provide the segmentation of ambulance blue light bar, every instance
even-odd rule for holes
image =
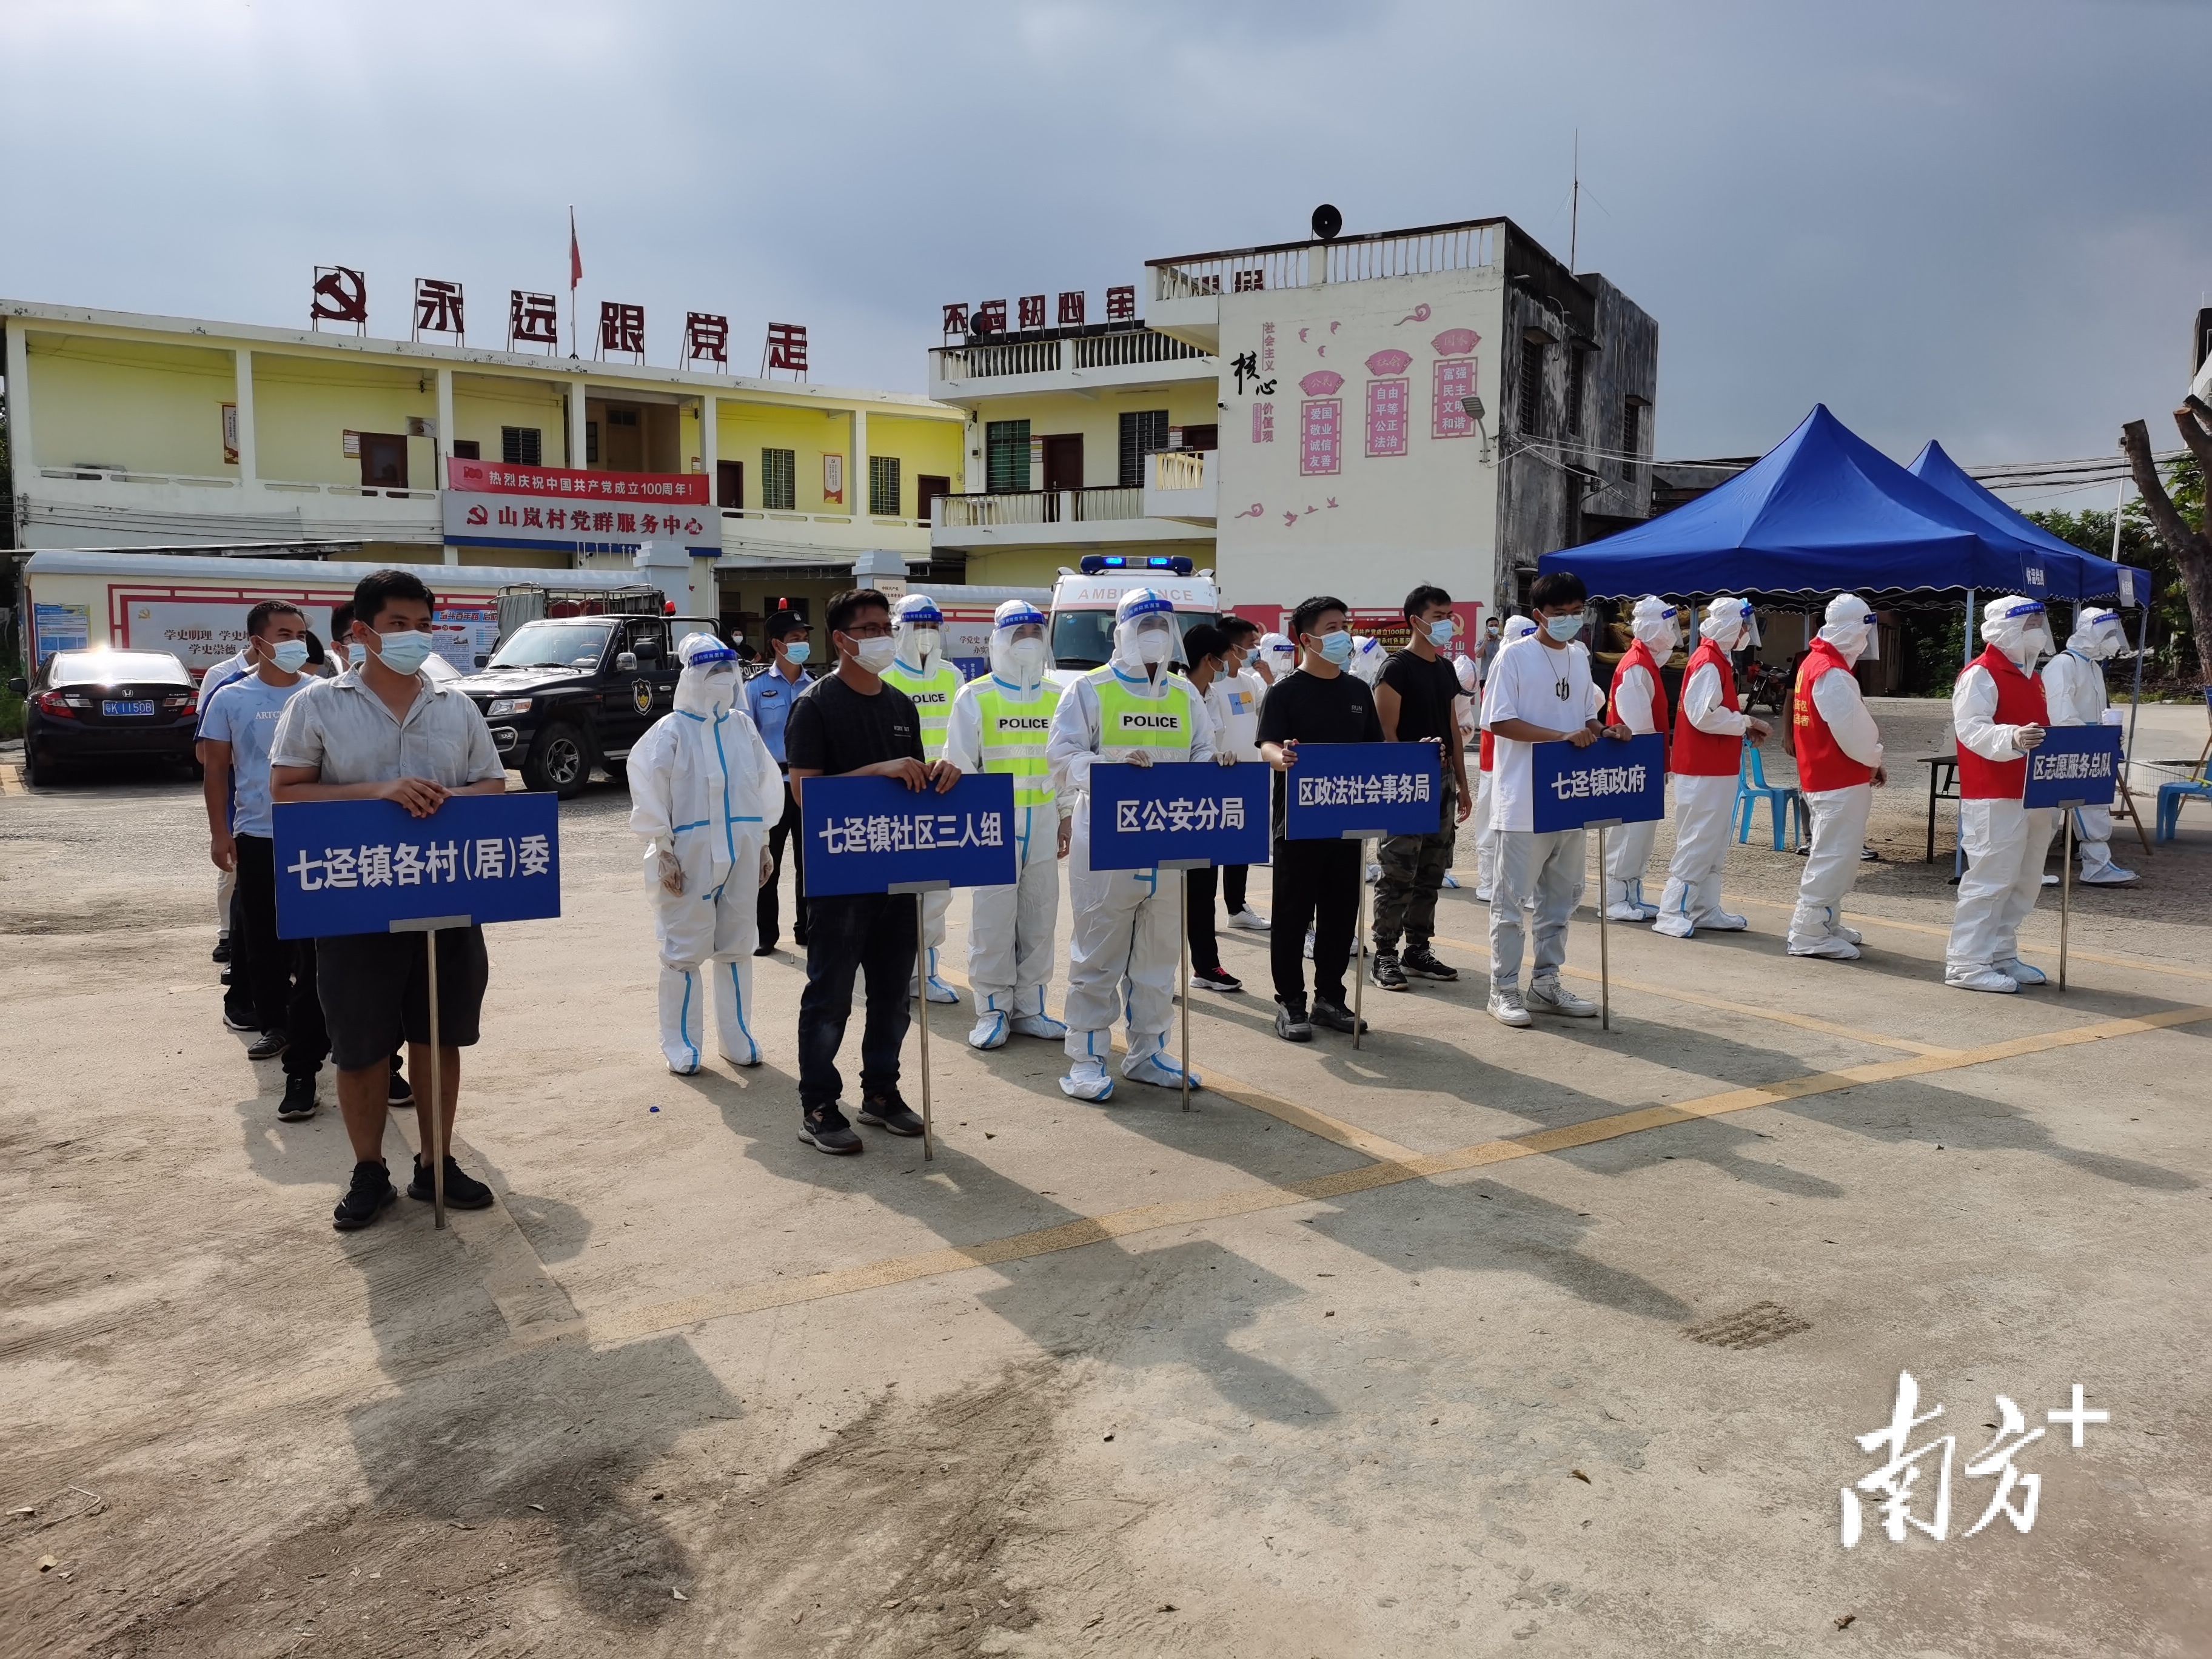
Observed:
[[[1191,576],[1194,568],[1194,561],[1187,556],[1139,556],[1090,555],[1080,560],[1080,574],[1091,574],[1126,571],[1162,571],[1182,576]]]

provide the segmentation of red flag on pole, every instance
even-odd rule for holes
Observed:
[[[571,228],[570,264],[571,267],[571,287],[573,291],[578,285],[584,273],[574,219],[573,206],[570,210]]]

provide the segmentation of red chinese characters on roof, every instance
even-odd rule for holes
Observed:
[[[780,368],[791,372],[798,378],[805,378],[808,365],[807,331],[805,325],[771,322],[768,325],[763,356],[763,374]]]
[[[644,352],[645,314],[643,306],[605,301],[600,305],[599,348],[601,357],[611,352],[630,353],[641,362]]]
[[[690,312],[685,316],[685,363],[705,361],[726,369],[729,324],[726,315]]]
[[[550,352],[558,348],[557,307],[554,295],[511,289],[507,348],[512,352],[520,343],[544,344]]]
[[[315,268],[310,308],[311,325],[319,331],[323,320],[356,324],[358,332],[366,333],[367,306],[365,274],[356,269],[334,266]]]
[[[1134,285],[1109,287],[1106,291],[1107,317],[1109,321],[1133,320],[1136,316]]]
[[[465,343],[465,320],[463,286],[459,282],[417,277],[415,282],[413,337],[418,342],[425,332],[451,334],[458,341]]]

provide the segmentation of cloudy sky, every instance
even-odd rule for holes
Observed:
[[[582,229],[586,313],[602,298],[647,306],[653,361],[671,362],[684,309],[726,311],[749,359],[769,318],[810,326],[817,381],[920,390],[941,302],[1136,282],[1144,258],[1297,237],[1316,202],[1335,202],[1353,233],[1504,213],[1565,256],[1571,155],[1578,131],[1585,191],[1578,266],[1605,272],[1660,319],[1660,454],[1759,452],[1819,400],[1900,459],[1933,434],[1969,463],[2108,454],[2124,418],[2149,416],[2163,447],[2197,307],[2212,302],[2212,142],[2205,134],[2212,9],[2204,0],[1705,0],[1554,5],[1337,0],[809,0],[804,4],[380,0],[0,0],[0,122],[11,161],[0,244],[0,295],[276,325],[303,320],[311,266],[341,262],[367,270],[375,333],[402,331],[413,276],[465,281],[481,339],[496,339],[509,287],[562,288],[569,204]]]

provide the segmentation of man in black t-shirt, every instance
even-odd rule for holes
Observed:
[[[1407,647],[1393,654],[1379,676],[1375,698],[1386,742],[1435,742],[1443,762],[1443,789],[1436,831],[1386,836],[1380,845],[1371,979],[1381,989],[1407,991],[1409,975],[1440,981],[1456,980],[1457,970],[1437,960],[1431,949],[1437,902],[1453,856],[1456,825],[1470,814],[1474,798],[1466,781],[1464,745],[1459,739],[1455,704],[1462,694],[1456,671],[1443,653],[1450,647],[1455,624],[1449,595],[1440,587],[1424,584],[1409,593],[1402,608],[1411,632]],[[1407,944],[1402,957],[1397,950],[1401,933]]]
[[[839,1108],[842,1081],[836,1064],[851,1009],[855,974],[866,974],[866,1021],[862,1037],[860,1122],[903,1136],[921,1135],[924,1124],[899,1096],[900,1055],[908,1024],[907,990],[917,961],[917,905],[910,894],[863,894],[806,897],[808,982],[800,1000],[798,1036],[802,1139],[827,1153],[857,1154],[864,1146]],[[919,716],[907,696],[879,678],[894,651],[890,602],[876,589],[842,592],[830,601],[824,621],[838,659],[836,671],[812,684],[793,703],[784,735],[789,776],[803,805],[805,780],[826,776],[883,776],[900,779],[912,791],[950,789],[961,775],[957,767],[925,763]]]
[[[1345,1003],[1344,975],[1353,943],[1364,843],[1358,841],[1287,841],[1284,834],[1288,775],[1296,767],[1299,744],[1382,742],[1383,735],[1370,688],[1343,669],[1353,653],[1346,608],[1340,599],[1318,595],[1304,601],[1291,615],[1291,635],[1300,648],[1300,672],[1277,679],[1261,704],[1257,737],[1262,757],[1275,769],[1272,814],[1275,912],[1270,935],[1271,970],[1279,1008],[1275,1029],[1287,1042],[1311,1042],[1315,1022],[1344,1031],[1354,1030],[1354,1017]],[[1303,940],[1310,922],[1314,926],[1314,1003],[1309,1018],[1303,963]]]

